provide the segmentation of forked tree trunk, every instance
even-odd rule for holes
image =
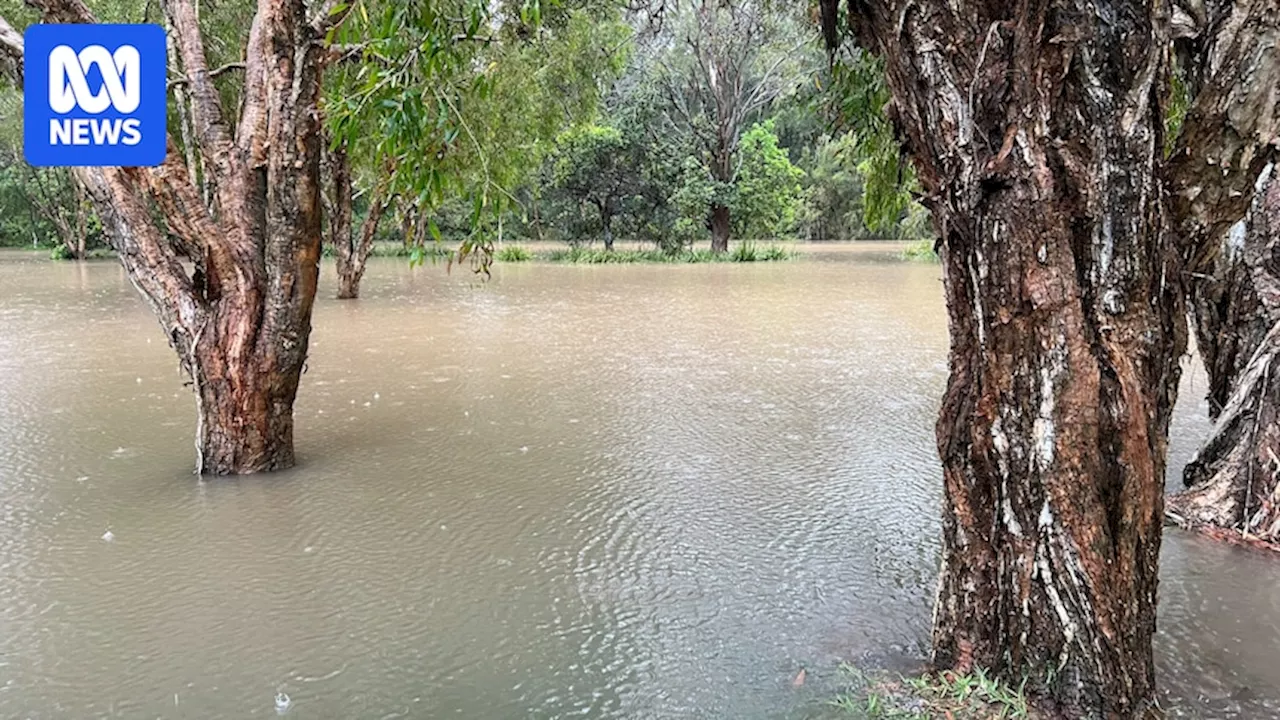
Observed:
[[[1185,527],[1230,529],[1249,539],[1280,545],[1280,183],[1273,180],[1257,205],[1239,257],[1244,277],[1237,280],[1254,302],[1256,317],[1234,327],[1236,344],[1247,356],[1247,362],[1231,378],[1232,393],[1219,415],[1213,433],[1184,471],[1184,481],[1189,488],[1170,499],[1169,516]]]
[[[851,23],[862,44],[883,56],[893,101],[891,113],[918,171],[940,242],[951,339],[950,376],[936,431],[944,471],[943,554],[933,626],[933,662],[938,669],[984,667],[1015,685],[1027,680],[1029,690],[1072,718],[1135,718],[1155,701],[1152,652],[1167,434],[1185,341],[1177,258],[1162,242],[1162,194],[1156,166],[1163,141],[1160,100],[1167,66],[1168,31],[1154,2],[1111,0],[1011,3],[929,0],[851,1]]]
[[[717,203],[712,206],[710,222],[711,228],[711,251],[717,253],[727,252],[731,233],[731,218],[729,206]]]
[[[319,91],[326,54],[322,39],[347,8],[336,0],[327,1],[309,24],[303,0],[259,0],[246,51],[243,112],[234,133],[224,118],[219,94],[206,65],[196,10],[191,0],[169,0],[163,4],[172,29],[182,80],[190,93],[194,132],[217,217],[194,187],[184,159],[172,141],[164,163],[156,168],[76,168],[73,172],[86,187],[132,282],[152,307],[196,390],[198,410],[198,472],[216,474],[248,473],[286,468],[294,464],[292,409],[308,347],[321,248]],[[95,22],[82,0],[33,0],[47,22]],[[21,38],[0,18],[0,51],[22,58]]]
[[[345,144],[329,151],[328,161],[333,191],[333,211],[329,222],[330,241],[335,250],[335,264],[338,281],[337,299],[355,299],[359,297],[360,285],[373,244],[377,228],[387,208],[387,191],[390,174],[384,172],[372,192],[368,213],[362,222],[357,236],[353,237],[353,208],[354,186],[348,150]]]

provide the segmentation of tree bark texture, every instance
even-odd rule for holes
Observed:
[[[353,208],[354,186],[351,166],[347,146],[342,145],[329,151],[328,161],[330,178],[333,190],[332,212],[329,221],[330,242],[334,250],[338,283],[337,299],[355,299],[359,297],[360,285],[373,244],[377,228],[388,206],[387,192],[390,174],[384,172],[372,192],[368,213],[360,226],[358,234],[353,237]]]
[[[1272,180],[1254,211],[1244,245],[1238,252],[1243,276],[1236,286],[1247,287],[1257,311],[1256,319],[1236,327],[1238,336],[1235,341],[1247,355],[1247,360],[1233,379],[1232,392],[1215,423],[1214,432],[1183,472],[1188,489],[1170,499],[1169,516],[1184,527],[1230,529],[1249,539],[1280,546],[1280,182]]]
[[[895,125],[918,172],[940,239],[951,340],[950,376],[936,430],[944,474],[943,554],[933,628],[933,662],[938,669],[983,666],[1016,685],[1021,682],[1069,717],[1132,718],[1149,711],[1155,698],[1152,655],[1167,432],[1186,341],[1178,255],[1164,243],[1164,206],[1158,168],[1163,146],[1161,104],[1171,44],[1161,5],[1151,1],[1069,0],[1013,3],[901,0],[878,3],[850,0],[849,21],[861,44],[884,57]]]
[[[1253,353],[1249,343],[1256,343],[1269,326],[1253,327],[1261,316],[1247,268],[1240,263],[1240,254],[1222,251],[1241,244],[1228,239],[1228,230],[1246,215],[1258,176],[1273,158],[1280,135],[1280,5],[1274,0],[1213,0],[1179,3],[1174,10],[1174,34],[1182,73],[1192,98],[1176,144],[1167,164],[1171,225],[1186,262],[1184,276],[1198,347],[1209,377],[1208,403],[1211,416],[1216,418],[1230,398],[1236,379]]]
[[[321,39],[342,13],[324,11],[308,22],[303,0],[260,0],[247,45],[243,109],[237,128],[229,126],[206,62],[195,6],[191,0],[169,0],[163,3],[180,66],[190,99],[192,130],[212,196],[207,204],[194,187],[183,154],[171,141],[165,162],[157,168],[75,168],[76,178],[85,185],[132,282],[151,306],[195,388],[197,400],[197,472],[215,474],[235,474],[282,469],[294,465],[292,409],[308,347],[321,246],[320,159],[318,98],[324,55]],[[45,22],[96,22],[81,0],[37,0]],[[12,29],[0,18],[0,45],[13,52]]]

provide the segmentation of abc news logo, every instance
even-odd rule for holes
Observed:
[[[134,113],[140,104],[141,94],[138,49],[129,45],[120,46],[113,54],[100,45],[87,46],[78,53],[67,45],[59,45],[49,55],[49,106],[56,114],[72,113],[77,107],[87,113],[99,114],[111,107],[123,114]],[[141,141],[140,120],[133,118],[100,119],[96,118],[50,119],[50,145],[136,145]],[[101,72],[102,83],[98,93],[91,92],[85,69],[96,68]]]
[[[38,166],[145,166],[162,163],[166,148],[166,53],[164,29],[156,25],[34,25],[25,34],[27,66],[24,99],[24,152],[29,163]]]

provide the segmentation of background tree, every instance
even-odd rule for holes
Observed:
[[[600,232],[606,251],[612,251],[614,240],[614,220],[623,210],[639,177],[632,164],[633,149],[616,128],[591,124],[565,132],[557,140],[555,151],[550,160],[548,192],[564,194],[580,212],[585,205],[593,208],[593,217],[587,227]]]
[[[342,92],[332,94],[325,108],[332,121],[335,141],[361,146],[361,153],[393,168],[386,191],[423,220],[427,235],[438,241],[444,237],[436,216],[454,214],[459,206],[467,208],[453,229],[461,235],[456,260],[472,258],[483,271],[496,233],[513,211],[525,216],[515,190],[539,169],[559,132],[593,116],[601,94],[625,61],[630,32],[617,20],[618,8],[586,2],[552,5],[545,14],[537,3],[514,6],[461,2],[456,5],[388,3],[342,28],[338,40],[360,54],[360,73]]]
[[[1271,461],[1278,446],[1271,428],[1278,413],[1274,361],[1273,264],[1269,257],[1277,230],[1274,191],[1266,191],[1265,168],[1276,161],[1276,142],[1280,129],[1280,16],[1274,2],[1266,0],[1235,0],[1180,6],[1174,24],[1179,71],[1176,86],[1185,93],[1170,126],[1177,131],[1168,163],[1175,240],[1188,262],[1183,278],[1192,310],[1198,348],[1209,376],[1209,410],[1217,420],[1212,435],[1183,473],[1188,490],[1171,498],[1169,516],[1185,526],[1227,529],[1269,542],[1280,542],[1280,526],[1276,507],[1280,466]],[[1228,231],[1243,218],[1251,200],[1256,201],[1250,227]]]
[[[753,0],[700,0],[681,10],[675,20],[677,45],[662,62],[671,122],[686,131],[703,153],[710,179],[723,187],[708,196],[707,224],[711,231],[712,251],[726,251],[733,227],[729,193],[722,189],[735,183],[739,169],[738,151],[742,134],[773,101],[793,91],[816,66],[806,49],[807,37],[789,31],[794,22],[782,9]]]
[[[786,151],[780,147],[771,122],[754,125],[741,137],[739,150],[740,164],[733,200],[733,215],[735,219],[735,232],[739,237],[751,239],[792,237],[805,209],[804,171],[792,164]]]

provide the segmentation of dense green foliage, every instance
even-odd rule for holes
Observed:
[[[807,15],[752,0],[723,4],[700,0],[668,7],[662,21],[606,0],[410,3],[355,0],[346,19],[329,37],[335,59],[325,76],[324,114],[328,143],[344,148],[353,165],[356,223],[367,213],[373,187],[385,180],[392,208],[378,229],[379,248],[394,242],[417,261],[429,256],[427,248],[448,239],[459,247],[454,259],[477,258],[482,269],[496,243],[522,238],[611,247],[614,240],[646,242],[676,256],[710,238],[710,209],[728,208],[735,240],[910,238],[928,236],[927,217],[911,200],[912,174],[901,162],[882,108],[887,96],[875,60],[851,51],[829,68]],[[21,162],[20,98],[12,89],[0,90],[0,245],[62,245],[73,228],[84,227],[90,248],[104,242],[97,224],[64,171],[36,171]],[[210,67],[228,69],[216,76],[226,109],[239,107],[243,78],[234,65],[243,58],[254,4],[238,0],[203,7],[201,20]],[[180,82],[170,96],[170,131],[206,198],[209,190],[193,140],[189,101]],[[102,20],[164,22],[157,6],[137,0],[110,0],[92,4]],[[22,27],[36,17],[15,0],[0,0],[0,12]],[[741,92],[726,94],[723,73],[731,70]]]

